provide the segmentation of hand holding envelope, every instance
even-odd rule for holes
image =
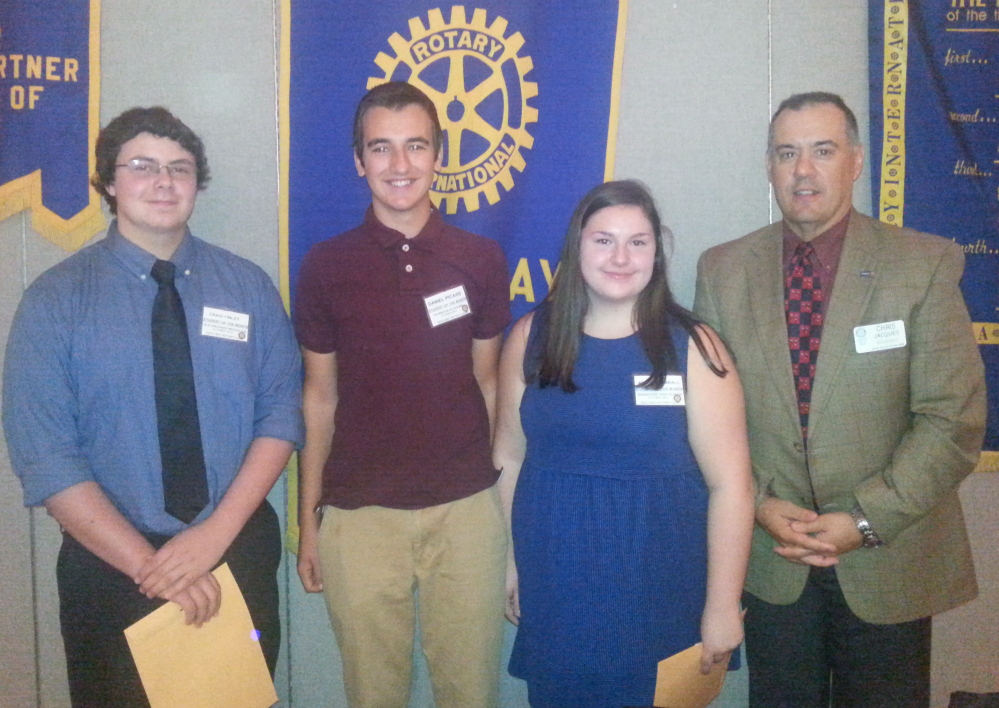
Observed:
[[[658,708],[705,708],[720,694],[727,670],[727,662],[714,665],[708,675],[700,672],[702,647],[699,643],[659,662],[654,704]]]
[[[125,635],[152,708],[270,708],[278,699],[243,596],[227,564],[212,571],[221,588],[222,601],[219,614],[200,628],[185,624],[183,611],[175,603],[167,603],[126,629]]]

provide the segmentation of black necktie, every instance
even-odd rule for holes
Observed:
[[[175,267],[170,261],[156,260],[151,273],[159,286],[152,310],[152,332],[155,394],[162,469],[165,510],[185,523],[191,522],[208,503],[208,491],[189,342],[183,305],[174,283]]]

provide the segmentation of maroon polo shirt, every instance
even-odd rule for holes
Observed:
[[[316,353],[336,352],[338,400],[331,453],[324,469],[322,503],[348,509],[371,505],[405,509],[423,508],[464,498],[491,486],[498,476],[491,462],[489,423],[484,401],[472,371],[472,339],[492,339],[510,322],[508,269],[498,243],[445,224],[436,208],[420,234],[410,239],[378,222],[369,207],[363,225],[314,246],[304,259],[298,278],[294,322],[300,345]],[[425,299],[462,285],[469,313],[433,327]]]

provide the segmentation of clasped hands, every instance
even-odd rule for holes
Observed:
[[[149,598],[160,598],[177,603],[184,610],[186,623],[199,627],[217,615],[221,604],[221,589],[212,572],[221,559],[226,547],[219,548],[218,538],[209,531],[204,522],[184,530],[147,558],[133,579],[139,587],[139,591]]]
[[[756,512],[756,520],[779,544],[773,551],[791,562],[818,567],[829,567],[839,563],[839,556],[861,547],[863,539],[850,514],[845,512],[834,512],[819,514],[813,510],[800,507],[791,502],[770,496],[760,504]]]

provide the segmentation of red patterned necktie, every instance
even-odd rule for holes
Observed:
[[[785,280],[785,307],[789,345],[793,375],[796,386],[799,414],[803,438],[807,439],[808,426],[812,388],[815,376],[824,316],[824,300],[820,276],[815,273],[812,258],[815,252],[811,244],[803,242],[796,250],[791,261],[790,271]]]

